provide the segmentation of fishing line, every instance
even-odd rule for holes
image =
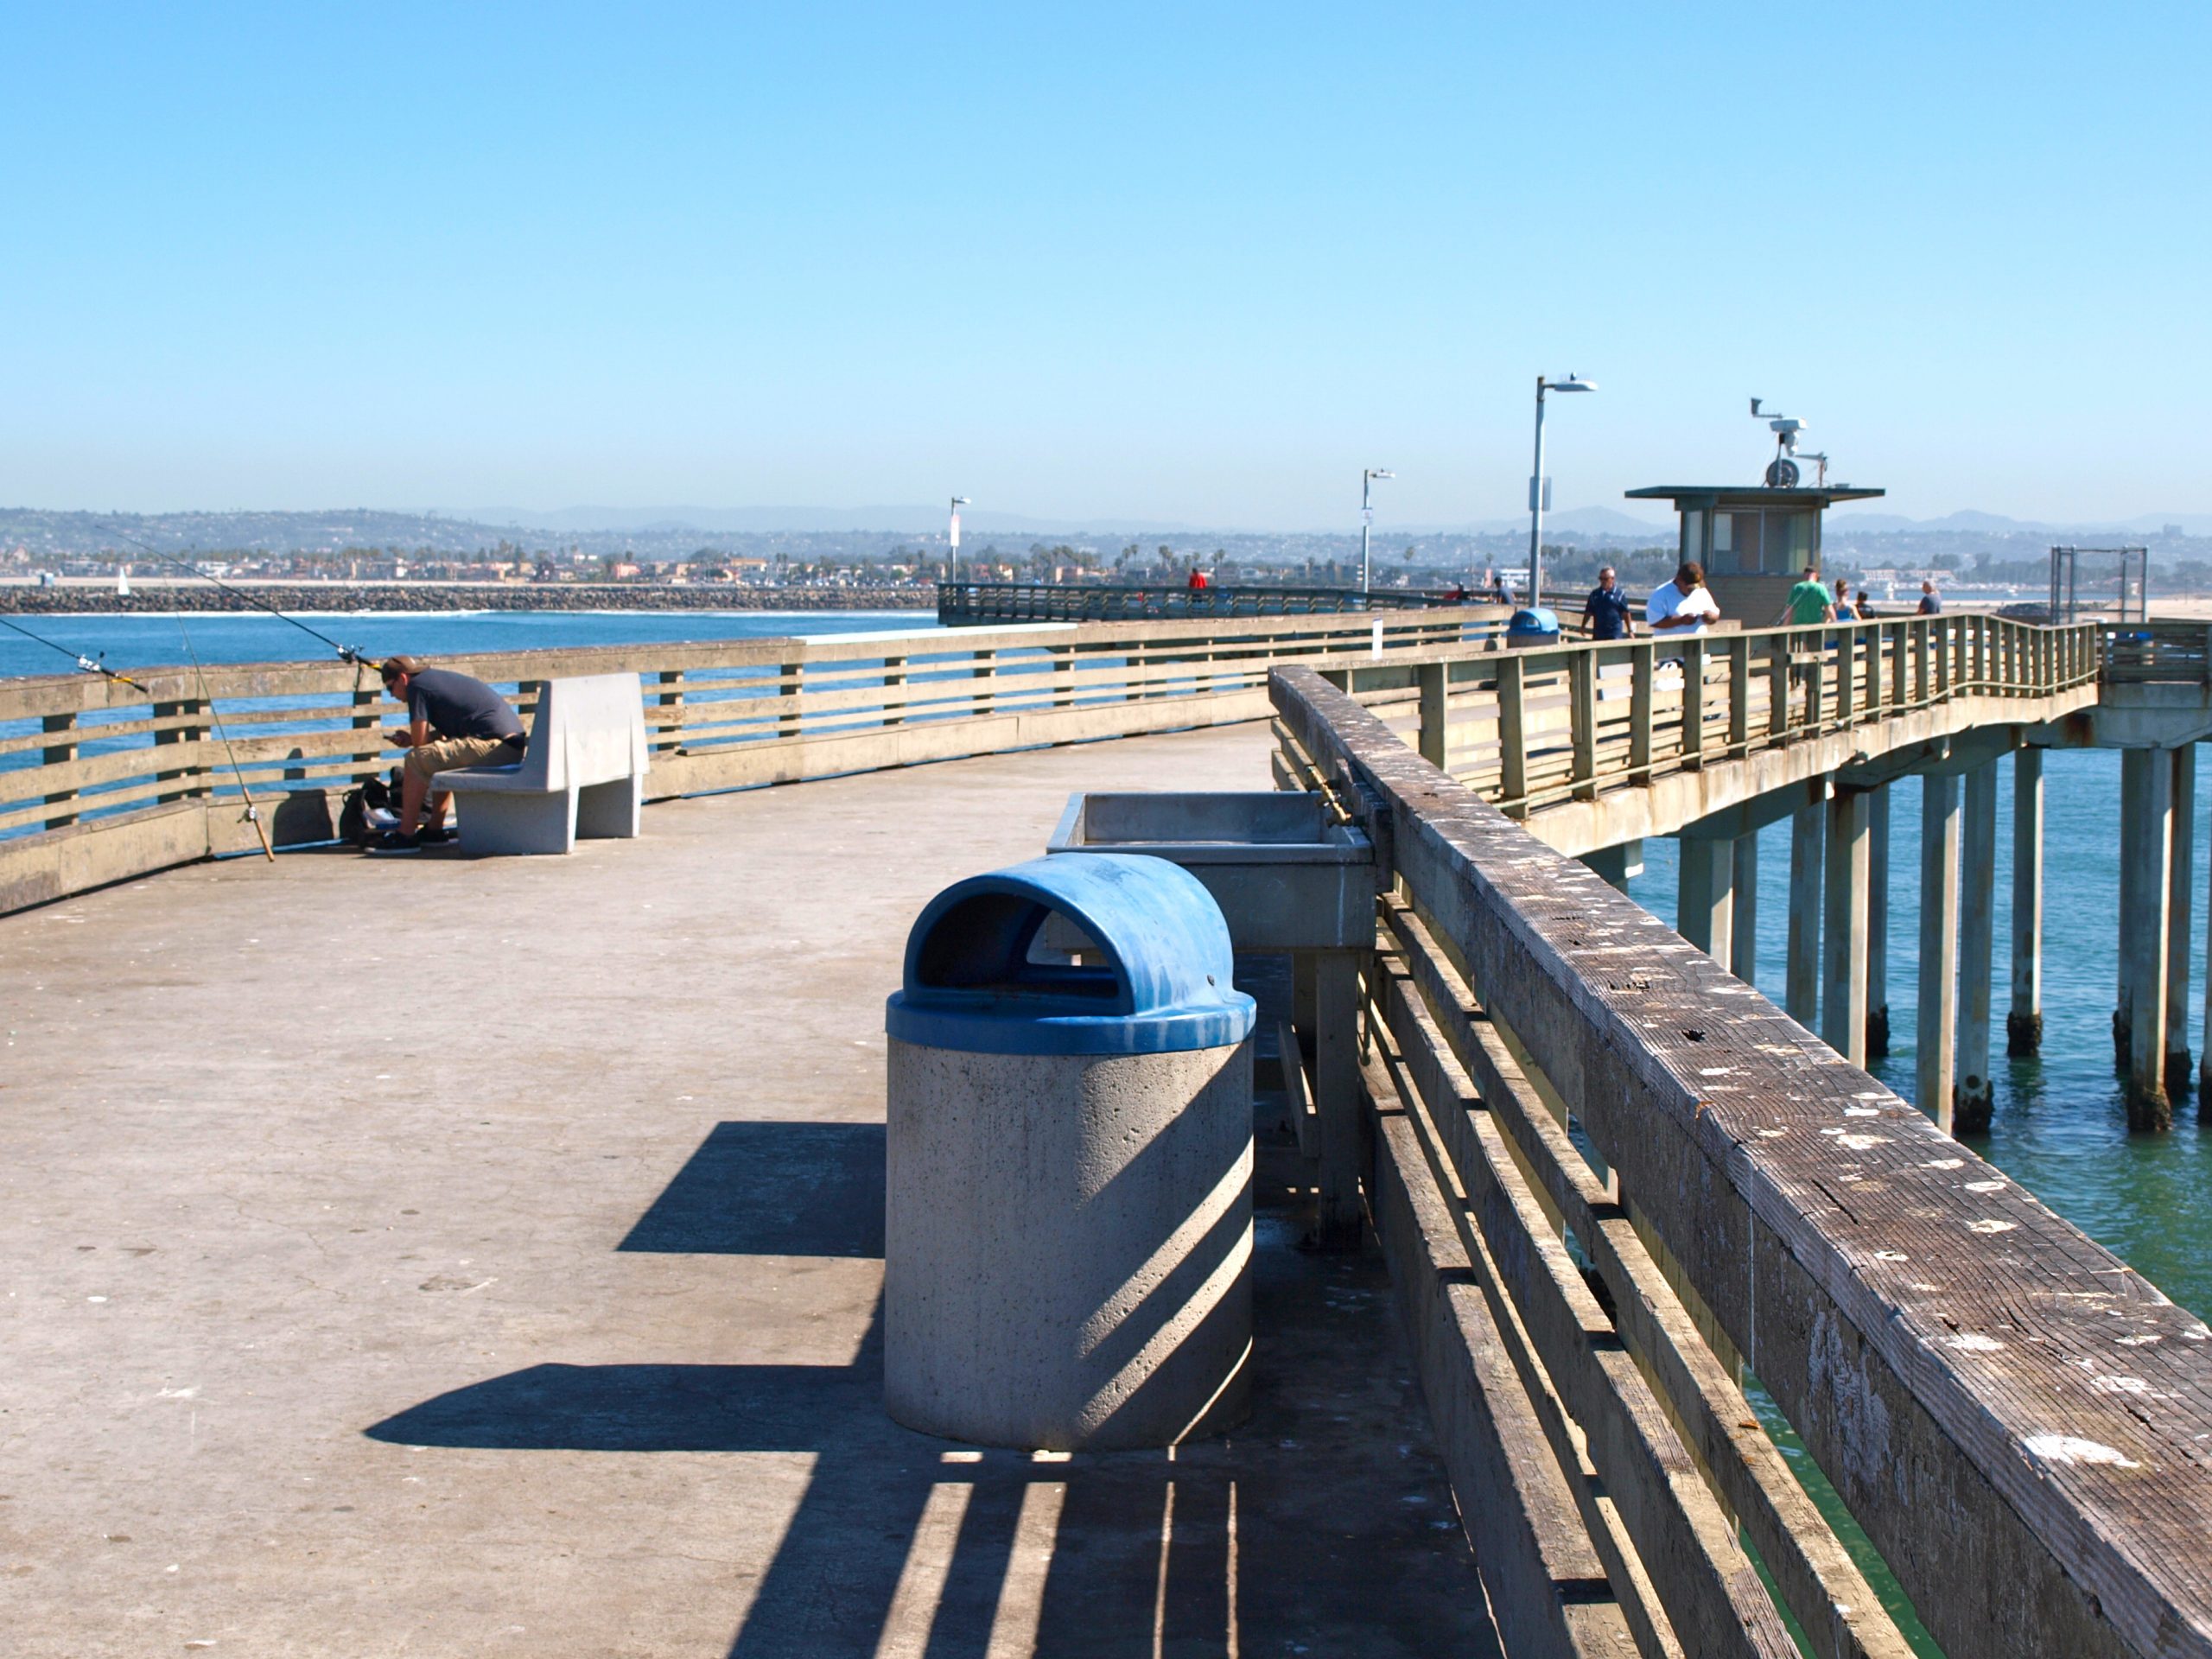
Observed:
[[[167,554],[120,529],[110,520],[104,524],[108,531],[151,556],[212,584],[222,591],[297,628],[334,650],[341,660],[358,666],[373,665],[373,660],[357,648],[339,642],[251,594],[226,582],[183,559]]]
[[[204,672],[181,617],[177,622],[188,658],[193,664],[202,701],[209,714],[215,732],[225,750],[245,804],[243,820],[253,825],[266,858],[274,862],[274,849],[245,780],[215,702],[207,688]]]
[[[150,696],[149,689],[119,671],[105,667],[103,658],[90,658],[43,637],[1,615],[0,625],[60,654],[72,658],[78,669],[126,685]]]

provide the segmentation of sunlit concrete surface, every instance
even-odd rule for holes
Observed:
[[[561,1655],[1403,1654],[1484,1651],[1480,1593],[1425,1426],[1377,1262],[1300,1254],[1287,1218],[1262,1220],[1255,1414],[1243,1432],[1198,1447],[1051,1462],[964,1448],[896,1428],[879,1408],[883,1007],[911,917],[945,882],[1038,852],[1073,788],[1267,788],[1263,725],[971,760],[652,807],[642,841],[583,842],[571,858],[373,860],[334,852],[194,867],[0,921],[0,1622],[11,1655]]]

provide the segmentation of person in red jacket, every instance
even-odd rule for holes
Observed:
[[[1191,569],[1188,580],[1188,587],[1190,591],[1195,592],[1205,590],[1210,587],[1210,580],[1204,571],[1194,563]]]

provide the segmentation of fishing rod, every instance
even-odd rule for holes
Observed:
[[[202,702],[210,715],[215,733],[223,746],[245,805],[243,821],[251,823],[255,830],[266,860],[275,861],[273,844],[253,798],[217,705],[208,690],[204,671],[181,617],[177,624],[188,655],[194,669]]]
[[[103,658],[88,658],[41,636],[1,615],[0,625],[63,656],[71,658],[79,671],[97,675],[150,696],[150,690],[137,680],[105,665]]]
[[[375,666],[375,660],[357,648],[334,639],[256,596],[222,581],[193,563],[163,552],[125,531],[109,520],[105,526],[111,533],[151,556],[214,585],[220,590],[301,630],[334,651],[340,660],[359,666]]]

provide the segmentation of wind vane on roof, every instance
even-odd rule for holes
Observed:
[[[1750,413],[1754,419],[1764,419],[1777,436],[1776,455],[1764,470],[1764,484],[1772,488],[1793,488],[1798,486],[1802,474],[1798,465],[1797,445],[1800,434],[1805,429],[1807,423],[1762,407],[1764,400],[1756,397],[1750,398]],[[1823,453],[1807,454],[1802,459],[1817,464],[1816,487],[1824,487],[1829,458]]]

